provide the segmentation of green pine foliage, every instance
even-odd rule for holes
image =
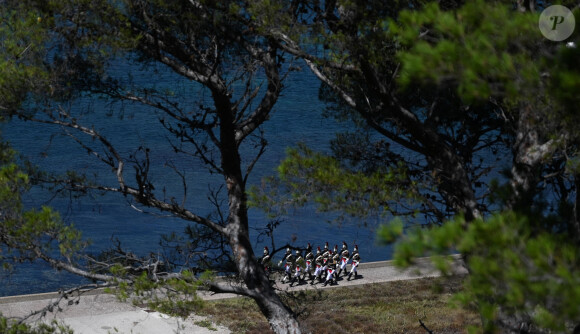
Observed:
[[[73,330],[69,327],[65,325],[61,324],[55,320],[47,324],[43,323],[36,326],[30,325],[23,323],[15,323],[5,318],[0,316],[0,332],[4,334],[74,334]]]
[[[506,5],[494,2],[486,2],[478,0],[468,2],[456,11],[444,11],[435,3],[429,3],[422,11],[402,11],[396,21],[391,22],[388,35],[394,37],[403,47],[397,55],[403,65],[399,79],[402,90],[417,81],[434,83],[439,86],[447,84],[456,85],[459,93],[468,102],[485,99],[491,96],[513,99],[526,98],[521,94],[534,94],[540,82],[540,73],[545,65],[536,52],[549,41],[543,39],[537,26],[538,15],[525,15],[516,13]],[[417,32],[428,32],[429,38],[418,38]]]
[[[324,212],[340,212],[339,222],[351,216],[363,219],[375,216],[381,217],[398,209],[389,207],[389,203],[398,202],[410,203],[419,199],[414,194],[417,184],[407,176],[404,166],[402,165],[385,168],[368,173],[346,168],[334,157],[313,151],[301,144],[298,148],[291,148],[287,150],[287,155],[278,168],[278,176],[269,178],[261,187],[253,186],[249,192],[249,199],[250,205],[260,208],[271,218],[288,214],[289,209],[300,207],[309,202],[316,204],[319,211]]]
[[[37,91],[48,88],[48,75],[38,57],[46,52],[45,42],[48,35],[45,27],[47,23],[43,21],[43,17],[40,12],[33,10],[26,10],[22,3],[19,9],[8,9],[3,6],[0,10],[0,18],[3,22],[0,26],[0,35],[3,39],[0,43],[0,52],[4,55],[0,59],[0,119],[4,119],[9,113],[20,105],[30,91]]]
[[[48,207],[43,207],[39,209],[26,209],[22,202],[22,196],[29,186],[28,175],[21,170],[14,161],[14,151],[4,144],[0,149],[2,159],[0,169],[0,207],[1,217],[0,234],[2,238],[2,251],[0,256],[5,268],[10,268],[11,263],[22,261],[30,261],[43,256],[55,255],[59,258],[72,261],[75,254],[88,244],[82,240],[81,233],[72,225],[64,223],[59,214]]]
[[[464,291],[456,295],[455,301],[464,306],[476,306],[484,321],[484,331],[494,332],[495,324],[500,306],[502,311],[528,318],[536,329],[550,330],[560,333],[570,332],[570,328],[580,317],[580,309],[577,302],[580,297],[580,248],[565,235],[552,233],[531,228],[540,224],[532,221],[542,218],[525,216],[509,211],[495,214],[487,219],[479,219],[467,224],[462,217],[458,217],[439,228],[428,230],[413,230],[404,235],[403,241],[397,244],[394,257],[398,265],[405,266],[411,263],[414,257],[425,255],[435,255],[435,263],[442,272],[449,272],[450,260],[440,255],[454,251],[466,255],[465,260],[469,269]]]
[[[47,207],[43,207],[38,210],[26,210],[22,201],[22,195],[29,189],[29,177],[15,162],[15,153],[6,143],[0,143],[0,239],[2,243],[0,247],[0,260],[3,270],[10,271],[14,269],[14,264],[24,261],[33,261],[41,255],[58,254],[57,257],[71,260],[74,254],[86,244],[81,240],[81,233],[71,225],[64,224],[58,213]],[[13,334],[72,334],[73,332],[70,328],[55,321],[35,326],[12,321],[0,315],[0,333]]]
[[[402,11],[396,20],[389,20],[386,37],[395,40],[400,49],[396,54],[402,66],[398,80],[401,91],[415,89],[416,85],[434,85],[440,89],[452,86],[466,103],[480,102],[491,98],[500,101],[507,107],[532,100],[536,107],[534,112],[542,112],[541,106],[545,106],[544,118],[565,127],[578,121],[577,114],[571,108],[579,103],[577,92],[580,86],[580,68],[577,60],[580,55],[578,44],[580,36],[577,30],[565,43],[555,43],[543,37],[538,27],[539,13],[520,13],[515,11],[511,2],[487,2],[479,0],[469,2],[454,11],[443,10],[435,3],[429,3],[420,11]],[[576,6],[569,6],[577,18],[580,11]],[[565,47],[568,42],[576,47]]]
[[[215,279],[215,274],[209,271],[205,272],[200,275],[196,276],[190,271],[186,270],[180,272],[178,276],[161,280],[153,278],[146,272],[141,273],[141,275],[132,278],[131,284],[121,279],[129,277],[126,269],[120,264],[115,264],[110,270],[112,274],[116,277],[115,288],[106,288],[106,292],[113,293],[122,301],[130,300],[135,305],[147,307],[169,315],[178,316],[185,318],[202,307],[205,302],[197,295],[197,290],[206,283]]]
[[[64,223],[59,214],[48,207],[43,207],[38,210],[34,209],[24,210],[20,197],[23,187],[27,186],[27,176],[18,171],[14,164],[3,165],[0,171],[0,207],[2,211],[2,223],[0,230],[3,242],[3,251],[0,256],[6,266],[15,261],[31,261],[35,259],[54,255],[66,261],[72,261],[75,254],[88,244],[82,240],[81,233],[72,225]]]

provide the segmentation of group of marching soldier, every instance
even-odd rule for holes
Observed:
[[[312,246],[308,243],[304,257],[301,250],[296,250],[294,255],[288,247],[284,256],[278,265],[284,264],[284,276],[281,283],[290,282],[290,286],[297,282],[300,284],[309,279],[312,286],[317,281],[324,284],[337,284],[337,280],[343,272],[347,279],[358,278],[357,268],[360,262],[360,256],[357,245],[354,246],[352,253],[349,252],[347,244],[344,241],[340,252],[336,244],[333,250],[329,249],[327,241],[324,248],[317,247],[316,253],[313,253]],[[268,274],[271,259],[268,248],[264,246],[264,255],[259,259]],[[347,271],[347,264],[351,262],[350,271]]]

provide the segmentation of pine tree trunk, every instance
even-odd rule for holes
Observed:
[[[236,135],[235,122],[231,113],[232,108],[225,97],[214,96],[217,108],[220,112],[220,142],[221,164],[228,194],[228,218],[226,231],[233,254],[234,260],[239,274],[249,291],[249,295],[256,301],[262,312],[268,320],[272,329],[276,333],[288,333],[297,334],[301,333],[299,325],[292,311],[284,305],[272,286],[263,269],[255,257],[249,237],[249,226],[247,210],[247,201],[245,189],[245,183],[241,169],[241,162]],[[216,95],[224,92],[215,92]]]
[[[252,255],[245,233],[243,233],[237,237],[230,238],[230,243],[236,246],[234,253],[239,273],[246,285],[252,292],[252,296],[268,320],[270,326],[275,333],[291,333],[296,334],[301,333],[299,324],[292,311],[285,306],[271,285],[264,271],[257,261]]]
[[[535,194],[534,187],[539,177],[539,169],[544,157],[551,155],[557,146],[555,139],[543,139],[538,131],[535,127],[541,120],[534,116],[533,108],[530,104],[526,104],[520,107],[519,117],[517,125],[515,142],[512,148],[513,156],[513,162],[510,183],[512,190],[511,198],[508,203],[508,208],[513,209],[520,207],[526,207]]]

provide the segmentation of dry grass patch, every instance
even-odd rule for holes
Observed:
[[[469,325],[480,326],[479,316],[474,310],[457,308],[450,306],[451,295],[461,288],[462,277],[434,278],[373,284],[324,290],[305,291],[284,295],[285,302],[299,315],[299,320],[305,332],[320,334],[329,333],[427,333],[420,325],[419,320],[436,333],[466,333]],[[227,327],[235,333],[270,333],[269,325],[257,306],[253,301],[247,298],[237,298],[233,299],[208,302],[202,312],[214,321]]]

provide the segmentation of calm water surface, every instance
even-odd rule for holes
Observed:
[[[168,161],[182,169],[190,182],[188,190],[188,207],[203,215],[211,213],[213,209],[207,200],[208,187],[216,187],[223,181],[218,175],[211,175],[198,160],[174,157],[165,139],[166,134],[150,111],[130,106],[112,106],[116,110],[123,109],[123,117],[105,115],[108,107],[98,100],[90,103],[80,102],[72,107],[94,111],[84,117],[89,119],[114,142],[120,142],[123,153],[133,152],[140,145],[151,147],[153,160],[158,163],[153,172],[153,181],[164,184],[168,192],[180,200],[183,193],[180,179],[165,165]],[[118,237],[127,249],[142,254],[158,249],[159,236],[173,231],[181,232],[187,223],[177,219],[141,213],[132,208],[124,197],[112,194],[74,201],[64,198],[50,199],[49,195],[40,191],[32,191],[26,200],[30,207],[48,204],[60,210],[66,221],[74,223],[92,243],[91,250],[96,251],[111,247],[111,237]],[[308,72],[296,73],[286,81],[286,88],[270,119],[262,128],[269,143],[267,150],[256,166],[249,180],[249,185],[258,183],[262,177],[275,173],[275,168],[284,157],[286,148],[302,142],[317,150],[328,150],[328,144],[335,132],[344,129],[344,125],[322,117],[324,105],[318,101],[318,81]],[[70,169],[91,174],[97,172],[99,178],[114,185],[114,180],[108,170],[67,137],[60,135],[58,129],[44,125],[20,122],[16,120],[2,126],[2,134],[14,147],[45,169],[60,172]],[[288,243],[304,247],[308,241],[315,247],[327,241],[332,245],[346,241],[351,249],[354,243],[358,244],[363,261],[375,261],[388,259],[391,255],[390,248],[375,244],[374,227],[360,228],[355,221],[338,226],[327,222],[332,216],[320,214],[310,207],[292,213],[275,232],[277,245]],[[0,296],[54,291],[64,286],[71,286],[83,280],[64,272],[56,272],[42,264],[22,265],[11,277],[1,279]],[[266,226],[267,220],[263,213],[257,210],[250,210],[250,223],[254,231],[252,236],[256,253],[260,255],[264,243],[257,240],[256,230]],[[171,86],[173,79],[169,73],[166,79],[159,75],[153,81]],[[137,80],[150,81],[152,77],[136,75]],[[243,152],[252,152],[251,145],[242,148]]]

